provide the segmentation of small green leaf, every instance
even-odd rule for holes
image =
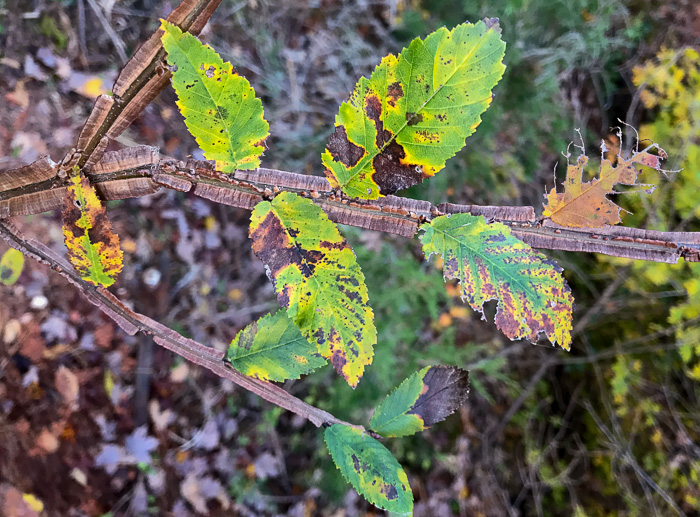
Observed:
[[[10,286],[16,283],[20,276],[24,266],[24,255],[16,249],[10,248],[2,256],[0,260],[0,283]]]
[[[481,115],[492,102],[491,91],[503,75],[505,67],[502,63],[505,49],[497,19],[488,19],[475,24],[463,23],[450,31],[443,27],[423,39],[416,38],[397,57],[391,54],[384,58],[368,79],[363,77],[357,84],[348,101],[342,104],[335,120],[335,130],[322,157],[326,175],[332,187],[342,189],[348,196],[369,199],[375,199],[419,183],[443,169],[446,161],[464,147],[466,138],[472,134],[481,121]]]
[[[337,424],[326,428],[324,433],[325,441],[334,462],[348,482],[364,497],[371,503],[382,509],[403,514],[413,512],[413,495],[406,474],[401,466],[388,449],[375,439],[358,429]]]
[[[287,308],[287,313],[308,340],[317,345],[320,355],[330,360],[336,370],[353,388],[357,385],[366,365],[371,364],[376,336],[372,310],[368,304],[368,294],[364,277],[353,252],[335,225],[320,208],[311,201],[290,192],[283,192],[270,201],[259,202],[252,212],[249,234],[253,242],[253,251],[266,266],[269,278],[273,281],[280,305]]]
[[[248,80],[238,75],[230,63],[226,62],[210,47],[201,43],[197,38],[162,20],[161,28],[164,32],[162,39],[163,45],[168,54],[167,59],[169,65],[175,67],[172,84],[178,96],[178,105],[187,126],[208,159],[216,161],[217,171],[231,173],[238,169],[254,169],[260,165],[259,157],[265,150],[264,140],[269,136],[269,126],[263,115],[263,108]]]
[[[119,238],[113,231],[105,209],[88,179],[75,167],[64,199],[63,220],[63,231],[65,243],[68,250],[68,257],[78,273],[84,280],[95,285],[109,287],[114,283],[123,266]]]
[[[371,419],[370,424],[372,430],[384,437],[397,437],[410,435],[423,430],[438,422],[443,420],[463,404],[469,392],[469,376],[467,371],[451,366],[429,366],[413,374],[402,382],[377,408]]]
[[[444,277],[459,279],[462,298],[467,300],[474,310],[483,313],[483,303],[495,299],[499,301],[495,322],[498,328],[510,339],[526,338],[535,343],[541,331],[552,341],[568,351],[571,343],[573,300],[570,289],[561,273],[562,269],[557,264],[512,235],[510,228],[500,223],[488,224],[483,217],[461,213],[436,218],[420,227],[426,232],[420,237],[426,257],[434,253],[442,255]]]
[[[300,332],[298,328],[287,315],[285,310],[280,310],[273,315],[267,315],[240,331],[231,343],[226,357],[235,369],[246,375],[255,377],[262,380],[283,381],[289,379],[298,379],[301,375],[306,374],[325,364],[326,360],[317,353],[317,347],[311,344]]]

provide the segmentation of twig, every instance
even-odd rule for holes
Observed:
[[[112,42],[119,57],[123,63],[126,63],[128,59],[126,52],[124,43],[114,30],[102,11],[96,0],[87,0],[90,6],[97,17],[103,28]]]
[[[136,197],[157,191],[162,186],[195,194],[218,203],[250,210],[265,197],[280,191],[289,191],[311,198],[336,222],[412,238],[421,224],[441,215],[460,213],[482,215],[491,221],[500,222],[509,226],[513,234],[535,248],[581,252],[592,252],[633,259],[676,264],[680,257],[688,261],[700,261],[700,232],[664,232],[609,225],[598,229],[561,227],[548,220],[536,217],[533,207],[458,205],[446,203],[435,206],[427,202],[392,196],[370,201],[348,198],[339,191],[332,190],[325,178],[263,168],[250,171],[238,171],[235,178],[216,172],[210,162],[191,160],[186,162],[164,159],[122,168],[117,165],[139,156],[147,149],[154,155],[153,148],[137,147],[108,153],[95,171],[87,171],[87,177],[110,199]],[[4,211],[10,216],[44,212],[62,206],[62,196],[43,200],[41,204],[35,203],[37,196],[65,187],[67,179],[58,177],[0,191],[0,217]]]
[[[0,220],[0,236],[11,246],[37,261],[47,265],[77,287],[90,302],[112,319],[128,334],[133,335],[139,332],[151,336],[157,344],[196,364],[201,366],[276,405],[292,412],[308,420],[318,427],[331,424],[342,424],[365,430],[361,426],[353,425],[339,419],[327,412],[306,403],[273,384],[243,375],[223,361],[223,353],[187,338],[151,319],[130,309],[106,289],[93,286],[82,279],[65,260],[43,244],[33,239],[26,239],[8,220]]]

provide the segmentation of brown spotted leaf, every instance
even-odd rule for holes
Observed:
[[[361,495],[377,507],[392,512],[403,514],[411,514],[413,507],[413,497],[406,473],[390,451],[379,442],[359,429],[339,424],[335,424],[325,429],[324,437],[333,461],[346,479],[356,490]]]
[[[434,253],[443,256],[443,271],[446,278],[459,279],[462,298],[466,300],[474,310],[483,313],[483,304],[490,300],[498,300],[498,311],[495,318],[496,326],[510,339],[526,338],[535,342],[540,332],[544,332],[552,342],[569,351],[571,340],[573,298],[559,266],[511,234],[511,229],[500,223],[488,224],[483,217],[461,213],[436,218],[421,227],[425,232],[421,237],[424,252],[427,257]]]
[[[224,62],[212,48],[201,43],[196,37],[181,31],[178,27],[163,21],[161,27],[164,31],[162,42],[168,54],[168,63],[175,68],[172,83],[178,97],[178,106],[189,130],[195,138],[207,159],[216,161],[217,170],[229,174],[238,169],[254,169],[260,165],[260,156],[265,148],[264,142],[269,134],[269,126],[263,115],[263,108],[248,80],[237,74],[229,62]]]
[[[10,286],[16,283],[22,272],[24,265],[24,255],[19,251],[13,248],[9,248],[0,258],[0,281],[3,285]]]
[[[429,366],[413,374],[401,383],[401,385],[385,398],[375,411],[370,422],[371,429],[384,437],[397,437],[410,435],[423,430],[443,420],[461,406],[466,399],[469,391],[469,376],[467,371],[451,366]]]
[[[308,340],[316,345],[321,356],[330,360],[337,371],[353,388],[357,385],[366,365],[371,363],[376,336],[372,310],[368,304],[368,295],[364,277],[353,252],[335,225],[320,208],[311,201],[290,192],[282,192],[271,201],[260,202],[253,211],[249,230],[254,252],[266,266],[269,278],[273,281],[280,305],[287,308],[287,313]]]
[[[578,158],[576,164],[568,164],[563,193],[558,193],[555,186],[546,197],[543,214],[554,222],[562,226],[600,228],[606,225],[614,225],[621,222],[619,214],[621,208],[606,196],[615,193],[614,188],[615,184],[638,185],[648,192],[654,189],[649,185],[636,184],[639,166],[647,166],[661,172],[660,160],[665,156],[665,152],[659,148],[659,156],[649,153],[648,149],[640,152],[634,152],[627,158],[618,153],[616,166],[608,159],[602,159],[599,177],[587,182],[582,181],[582,175],[589,158],[584,154]]]
[[[105,210],[87,178],[81,174],[76,169],[72,175],[71,182],[66,192],[63,214],[63,231],[69,259],[81,277],[92,284],[107,287],[113,284],[122,269],[122,254],[118,237],[113,231]]]
[[[447,160],[464,147],[466,138],[474,132],[492,99],[491,91],[506,70],[502,63],[505,47],[496,18],[474,24],[464,23],[451,30],[440,28],[423,40],[417,38],[396,57],[390,54],[384,58],[369,79],[361,77],[348,101],[343,103],[335,120],[335,130],[322,157],[326,175],[333,188],[340,187],[348,196],[368,199],[374,199],[417,184],[441,170]]]

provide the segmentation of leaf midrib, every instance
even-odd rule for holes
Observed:
[[[523,285],[520,280],[521,279],[520,275],[514,276],[510,273],[510,271],[489,258],[488,255],[481,253],[457,238],[443,230],[435,228],[434,229],[458,243],[460,249],[463,247],[471,251],[473,255],[477,256],[494,268],[503,272],[503,276],[507,277],[511,282],[518,286],[524,291],[528,292],[540,299],[540,295],[527,284]],[[496,286],[500,295],[500,281]],[[445,256],[445,250],[443,250],[443,259]],[[499,301],[501,301],[501,297],[498,297]],[[461,277],[460,282],[464,281]],[[458,229],[458,227],[452,229]]]

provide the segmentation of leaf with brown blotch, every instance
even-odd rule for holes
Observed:
[[[401,383],[401,385],[385,398],[375,411],[370,422],[371,429],[383,437],[396,437],[407,436],[423,430],[443,420],[461,406],[466,399],[469,391],[469,377],[468,372],[457,367],[437,365],[427,367],[413,374]]]
[[[279,303],[287,309],[287,314],[310,342],[316,345],[320,356],[330,360],[336,370],[353,388],[358,384],[366,365],[371,364],[377,337],[373,312],[368,303],[368,293],[364,276],[352,250],[335,225],[328,218],[321,208],[309,200],[290,192],[282,192],[271,201],[261,201],[252,212],[249,234],[253,242],[253,252],[265,264],[269,277],[273,282]]]
[[[505,67],[502,62],[505,49],[497,19],[487,19],[474,24],[463,23],[450,30],[442,27],[423,39],[416,38],[397,56],[390,54],[381,61],[369,78],[361,77],[348,101],[341,105],[335,120],[335,131],[331,136],[322,158],[327,178],[333,188],[339,188],[350,197],[373,199],[413,186],[443,169],[447,160],[464,147],[466,138],[472,134],[481,121],[481,116],[493,100],[492,90],[503,74]]]
[[[71,185],[67,188],[63,213],[63,231],[69,260],[83,279],[93,284],[107,287],[113,284],[117,276],[121,272],[123,255],[120,246],[118,237],[113,231],[106,212],[89,180],[78,171],[76,167],[71,178]]]
[[[640,152],[632,152],[632,156],[624,157],[618,153],[616,166],[608,159],[602,159],[599,177],[587,182],[582,181],[582,173],[589,159],[584,153],[578,158],[576,164],[568,164],[564,192],[558,193],[554,187],[546,197],[543,215],[561,226],[600,228],[606,225],[614,225],[621,222],[619,214],[621,208],[606,196],[618,193],[613,190],[616,184],[635,185],[642,187],[649,193],[653,190],[653,186],[636,183],[638,172],[637,166],[646,166],[661,172],[660,160],[666,158],[666,153],[655,144]],[[652,148],[657,148],[659,156],[648,152]]]

